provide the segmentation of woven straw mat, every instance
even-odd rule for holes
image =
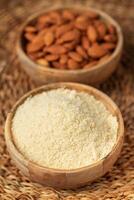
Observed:
[[[80,1],[67,0],[59,1],[45,0],[40,1],[30,0],[19,0],[9,1],[1,0],[0,3],[0,76],[0,200],[58,200],[62,199],[67,200],[134,200],[134,58],[133,52],[134,50],[133,24],[134,20],[134,0],[111,0],[110,1],[104,0],[92,1],[94,0]],[[9,155],[7,151],[3,134],[3,128],[7,113],[15,102],[24,94],[31,89],[36,87],[36,85],[22,70],[19,65],[15,52],[14,46],[17,32],[22,22],[33,12],[53,5],[56,3],[63,3],[74,4],[79,3],[99,8],[105,11],[115,18],[120,24],[123,30],[125,41],[123,56],[118,69],[109,80],[102,84],[99,88],[110,96],[117,104],[121,110],[125,123],[125,142],[120,157],[110,172],[95,182],[85,187],[73,191],[71,190],[61,190],[57,191],[52,188],[44,187],[31,182],[19,172],[19,171],[12,163]]]

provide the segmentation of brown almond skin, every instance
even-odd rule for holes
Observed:
[[[117,37],[114,35],[108,34],[104,36],[104,40],[107,42],[116,42],[117,41]]]
[[[89,11],[84,14],[90,18],[88,19],[96,19],[100,16],[95,12],[93,11]]]
[[[97,64],[98,64],[98,61],[91,61],[91,62],[87,64],[82,68],[87,69],[88,69],[92,67]]]
[[[59,25],[63,23],[63,20],[59,11],[51,11],[50,16],[50,17],[55,20],[56,24]]]
[[[116,29],[111,23],[108,27],[108,32],[111,34],[116,34]]]
[[[54,54],[63,54],[67,52],[67,50],[64,46],[58,45],[52,45],[52,46],[44,48],[44,50],[42,51]]]
[[[68,64],[67,62],[68,66],[68,69],[73,70],[80,69],[80,64],[74,60],[70,58],[69,60],[68,58]]]
[[[107,54],[100,59],[99,62],[102,63],[106,61],[111,55],[112,54],[107,53],[109,54]]]
[[[28,41],[32,41],[35,37],[35,34],[28,32],[24,34],[24,36]]]
[[[115,43],[110,43],[106,42],[108,43],[104,43],[101,45],[104,49],[111,50],[115,49],[116,46]]]
[[[68,53],[69,57],[76,61],[77,62],[81,62],[83,58],[82,57],[81,55],[76,52],[72,52],[74,51]]]
[[[52,61],[52,65],[54,68],[62,70],[63,69],[67,69],[67,64],[62,64],[58,62],[54,61],[53,63]]]
[[[44,42],[46,46],[50,46],[54,41],[55,37],[53,32],[52,31],[48,31],[45,35],[44,38]]]
[[[79,54],[83,57],[83,58],[88,59],[88,56],[86,52],[82,46],[78,46],[77,45],[76,50],[78,53]]]
[[[82,39],[81,44],[82,42],[82,47],[86,50],[88,50],[89,46],[90,48],[90,43],[87,37],[85,36],[83,36]]]
[[[62,25],[58,27],[57,26],[56,33],[56,38],[57,38],[69,31],[73,28],[73,23],[69,23],[69,24]]]
[[[82,16],[77,17],[74,23],[75,27],[81,30],[86,30],[86,29],[88,25],[89,24],[88,19],[86,16],[80,15]]]
[[[44,42],[42,38],[41,38],[37,40],[35,40],[31,43],[28,44],[26,48],[26,51],[30,53],[30,52],[34,52],[38,51],[42,49],[44,45]]]
[[[108,50],[103,48],[102,46],[96,43],[92,45],[88,50],[88,55],[93,58],[100,58],[108,53]]]
[[[98,35],[96,29],[93,25],[89,25],[87,29],[87,34],[89,41],[91,41],[93,43],[97,41]]]
[[[65,54],[63,55],[61,55],[59,63],[60,62],[62,64],[66,64],[68,60],[68,56]]]
[[[96,28],[100,39],[103,39],[106,34],[107,30],[106,26],[103,22],[99,24]]]
[[[80,36],[80,33],[77,29],[73,29],[75,30],[69,31],[62,36],[58,41],[57,39],[57,44],[63,44],[65,42],[76,40],[78,40]]]
[[[68,42],[62,45],[68,50],[66,51],[69,51],[74,49],[76,45],[76,41],[71,41],[73,42]]]
[[[24,30],[29,33],[34,33],[38,30],[33,26],[29,26],[31,25],[27,26],[26,26]]]
[[[31,59],[35,60],[44,56],[44,52],[40,51],[42,52],[38,52],[30,53],[28,55]]]
[[[51,55],[46,55],[45,58],[47,61],[55,61],[59,59],[59,55],[57,54],[49,54]]]
[[[74,20],[75,16],[73,12],[70,10],[63,10],[62,17],[66,20],[71,20],[69,21]]]

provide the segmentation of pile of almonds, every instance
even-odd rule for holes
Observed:
[[[84,12],[80,12],[76,10],[65,9],[63,10],[58,10],[50,11],[42,15],[37,18],[35,23],[32,23],[26,26],[24,30],[24,37],[26,41],[25,51],[30,58],[37,63],[45,67],[49,67],[59,69],[66,69],[70,70],[81,69],[88,69],[101,62],[104,62],[112,53],[116,47],[117,41],[117,35],[115,27],[111,24],[106,24],[101,18],[98,14],[92,11]]]

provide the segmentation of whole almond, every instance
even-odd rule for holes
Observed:
[[[88,22],[88,18],[85,16],[84,16],[80,15],[82,16],[77,17],[74,23],[75,27],[81,30],[86,30],[87,27],[89,23]]]
[[[38,30],[33,26],[32,26],[28,25],[30,26],[25,27],[25,31],[29,33],[34,33]]]
[[[75,70],[75,69],[79,69],[80,68],[80,64],[74,60],[70,58],[68,61],[68,69]]]
[[[54,19],[57,25],[59,25],[63,23],[63,18],[62,20],[61,15],[59,11],[51,11],[50,15],[51,19]]]
[[[54,54],[63,54],[67,52],[67,50],[64,46],[58,45],[53,45],[49,47],[46,47],[42,50],[45,52],[51,53]]]
[[[74,49],[76,45],[76,41],[71,41],[73,42],[68,42],[62,45],[68,50],[66,51],[69,51]]]
[[[104,36],[104,40],[107,42],[116,42],[117,41],[117,37],[114,35],[109,34]]]
[[[24,34],[24,36],[27,40],[31,41],[35,38],[35,34],[28,32]]]
[[[59,55],[57,54],[49,54],[51,55],[46,55],[45,58],[47,61],[54,61],[58,59],[59,57]]]
[[[50,46],[54,41],[55,38],[53,37],[55,37],[53,32],[52,31],[48,31],[45,35],[44,38],[44,42],[46,46]]]
[[[44,52],[40,51],[41,52],[37,52],[29,53],[28,55],[31,59],[35,60],[44,56]]]
[[[68,10],[64,10],[62,14],[62,17],[66,20],[73,20],[75,17],[74,13],[72,11]]]
[[[42,65],[46,67],[49,67],[49,65],[48,61],[42,58],[37,60],[36,59],[37,64]]]
[[[99,24],[96,28],[100,39],[103,39],[107,31],[107,30],[106,26],[103,22]]]
[[[97,64],[98,64],[98,61],[91,61],[91,62],[87,64],[82,68],[87,69],[88,69]]]
[[[100,58],[108,53],[108,50],[104,48],[100,45],[96,43],[92,45],[88,50],[88,55],[93,58]]]
[[[89,41],[90,41],[93,43],[94,41],[95,43],[98,37],[98,35],[96,29],[93,25],[89,25],[87,30],[87,34]]]
[[[114,26],[111,24],[109,25],[108,26],[108,30],[110,34],[116,34],[116,30]]]
[[[99,62],[102,63],[106,61],[111,55],[112,54],[107,53],[109,54],[107,54],[101,58]]]
[[[85,36],[83,36],[81,40],[82,46],[85,50],[88,50],[89,46],[90,48],[90,43],[87,37]]]
[[[95,12],[93,11],[89,11],[84,14],[89,17],[91,19],[96,19],[100,16]]]
[[[65,64],[54,61],[53,63],[52,61],[52,65],[54,68],[62,70],[63,69],[67,69],[67,65]]]
[[[27,52],[34,52],[38,51],[42,49],[44,45],[44,42],[42,38],[39,38],[41,39],[35,40],[27,45],[27,49],[26,47]]]
[[[87,59],[88,57],[87,53],[86,52],[83,47],[79,46],[78,47],[77,45],[76,50],[78,53],[79,54],[84,58]]]
[[[70,54],[68,54],[70,58],[71,58],[77,62],[81,62],[83,58],[82,57],[81,55],[76,52],[72,52],[74,51],[70,52],[68,53]]]
[[[101,45],[104,49],[111,50],[115,49],[116,46],[115,43],[110,43],[106,42],[108,43],[104,43]]]
[[[63,56],[62,54],[59,61],[62,65],[63,64],[67,63],[68,59],[68,57],[65,53]]]
[[[76,29],[74,29],[74,30],[66,32],[66,33],[61,36],[61,39],[60,37],[58,41],[57,39],[57,43],[60,44],[64,43],[65,42],[76,40],[78,40],[80,36],[80,32]]]
[[[49,15],[43,15],[39,17],[38,20],[38,24],[42,24],[44,27],[50,25],[48,24],[53,24],[56,20],[51,18]]]
[[[69,31],[73,28],[73,23],[69,23],[69,24],[62,25],[57,28],[56,31],[56,38],[57,38],[62,35]]]

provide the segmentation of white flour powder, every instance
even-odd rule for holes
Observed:
[[[111,150],[116,141],[118,125],[117,118],[110,113],[105,107],[103,103],[96,99],[92,96],[86,93],[82,92],[78,92],[74,90],[65,89],[61,88],[42,93],[35,96],[27,99],[17,110],[12,123],[12,127],[14,140],[16,145],[23,155],[30,160],[40,165],[53,168],[66,169],[72,169],[81,167],[86,166],[106,156]]]

